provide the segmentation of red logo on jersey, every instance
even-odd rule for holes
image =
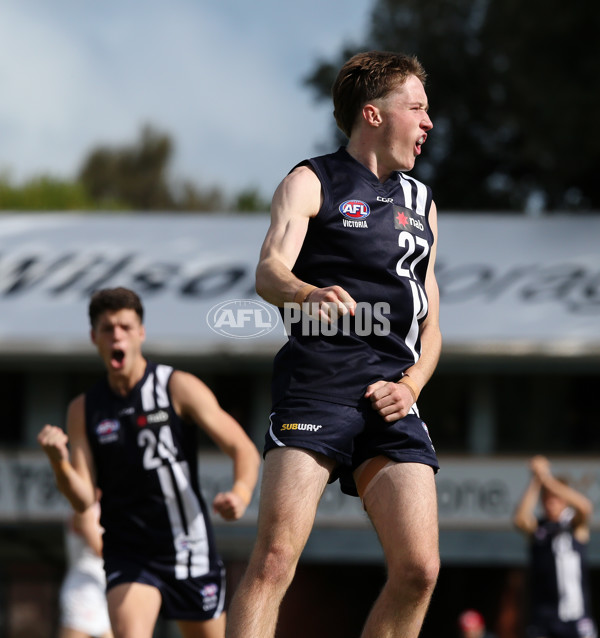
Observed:
[[[396,215],[396,220],[397,224],[406,227],[408,222],[408,217],[403,213],[405,212],[398,212]]]
[[[137,419],[137,424],[139,427],[143,427],[147,425],[148,421],[146,416],[144,415],[140,415]]]
[[[370,215],[370,208],[368,204],[360,200],[348,200],[339,205],[339,210],[345,218],[356,220],[359,219],[364,219]]]

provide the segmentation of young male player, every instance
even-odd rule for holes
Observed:
[[[434,273],[437,234],[436,211],[429,188],[403,173],[412,169],[432,126],[424,87],[425,72],[415,57],[374,51],[355,55],[342,68],[333,87],[334,113],[339,127],[350,138],[347,145],[334,153],[304,161],[291,171],[274,193],[270,226],[263,245],[256,275],[256,288],[263,298],[280,307],[293,302],[324,322],[321,331],[306,330],[305,323],[286,316],[292,330],[287,343],[274,359],[273,405],[266,442],[257,539],[248,568],[232,602],[227,630],[228,638],[273,638],[280,606],[313,525],[316,509],[327,483],[339,477],[343,491],[360,496],[382,544],[388,568],[388,579],[366,622],[362,638],[415,638],[419,633],[439,569],[437,509],[434,475],[439,463],[416,405],[417,397],[436,367],[441,347],[438,313],[438,291]],[[371,330],[367,330],[367,310],[372,309]],[[349,330],[330,330],[346,322]]]
[[[216,550],[209,515],[199,490],[197,466],[196,426],[202,428],[233,461],[234,482],[231,490],[217,495],[211,505],[226,521],[240,519],[251,499],[260,461],[258,452],[240,425],[220,407],[213,393],[196,376],[145,360],[141,350],[145,337],[142,302],[133,291],[123,288],[100,290],[92,296],[89,306],[91,337],[106,368],[106,378],[69,404],[66,434],[56,426],[46,425],[37,438],[50,460],[59,488],[80,513],[93,505],[97,486],[101,491],[101,523],[105,530],[103,553],[107,582],[108,608],[115,638],[151,638],[159,611],[166,618],[177,620],[183,638],[222,638],[224,634],[224,568]]]
[[[589,565],[587,559],[587,546],[590,535],[589,525],[593,510],[593,506],[587,497],[568,485],[564,479],[553,476],[548,458],[538,455],[530,460],[531,479],[515,512],[514,524],[528,536],[530,545],[530,569],[531,615],[527,632],[528,638],[597,638],[597,629],[590,615]],[[534,511],[540,498],[544,515],[538,519]]]

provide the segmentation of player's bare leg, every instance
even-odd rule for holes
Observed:
[[[387,581],[368,618],[360,638],[416,638],[419,634],[439,572],[439,550],[436,494],[433,470],[429,466],[413,463],[393,463],[378,472],[364,494],[364,504],[377,532],[384,551],[388,570]]]
[[[225,632],[226,617],[224,613],[217,618],[206,621],[178,621],[177,624],[183,638],[224,638]]]
[[[60,629],[59,638],[90,638],[90,635],[88,633],[69,627],[64,627]],[[107,636],[109,638],[113,635],[109,633]]]
[[[306,450],[291,448],[273,449],[266,455],[262,479],[257,539],[245,574],[236,592],[229,610],[226,634],[227,638],[270,638],[274,636],[281,601],[293,578],[298,560],[312,529],[317,507],[335,463],[330,459]]]
[[[107,599],[109,614],[115,638],[152,638],[153,632],[163,599],[158,589],[150,585],[135,583],[124,583],[111,588],[107,593]]]

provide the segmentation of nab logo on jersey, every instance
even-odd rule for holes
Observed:
[[[164,423],[168,423],[169,417],[168,413],[164,410],[160,410],[156,412],[138,416],[137,421],[137,425],[140,427],[144,427],[149,424]]]
[[[394,216],[393,220],[395,229],[409,231],[414,234],[424,236],[425,234],[425,227],[423,223],[415,212],[405,207],[394,205],[393,210]]]
[[[369,216],[370,212],[370,208],[368,204],[360,200],[348,200],[339,205],[339,210],[345,218],[352,220],[362,220]]]

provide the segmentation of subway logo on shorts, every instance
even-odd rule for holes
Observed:
[[[322,428],[322,425],[318,425],[306,423],[284,423],[281,427],[281,431],[299,430],[306,431],[310,431],[315,432]]]

